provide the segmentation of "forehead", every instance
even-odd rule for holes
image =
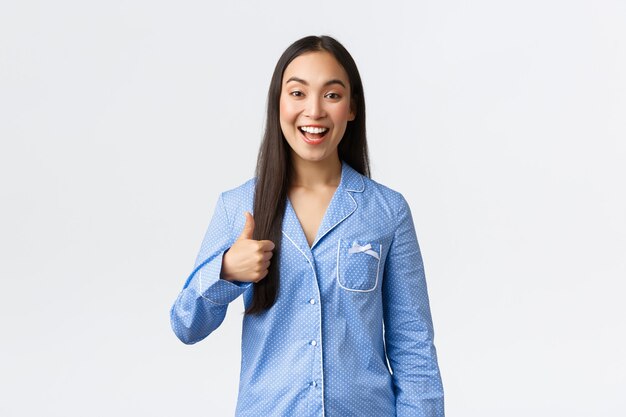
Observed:
[[[303,54],[295,58],[287,67],[284,72],[282,82],[283,84],[292,77],[299,78],[312,85],[317,84],[323,85],[327,80],[337,79],[342,80],[347,87],[349,84],[349,78],[344,68],[339,63],[333,55],[324,51],[316,51]]]

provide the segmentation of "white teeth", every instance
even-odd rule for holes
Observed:
[[[300,127],[301,130],[308,133],[318,134],[326,132],[329,129],[327,128],[313,127],[307,126],[304,126]]]

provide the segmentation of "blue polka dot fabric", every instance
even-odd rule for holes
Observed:
[[[275,416],[378,417],[444,417],[444,395],[433,338],[434,334],[422,259],[409,206],[401,194],[358,173],[343,161],[341,180],[325,214],[313,244],[309,245],[292,205],[287,201],[283,223],[280,259],[280,289],[274,307],[258,315],[245,315],[243,319],[240,380],[236,416],[243,417]],[[252,212],[255,181],[254,177],[237,188],[221,193],[193,269],[170,310],[172,330],[183,343],[192,344],[205,338],[222,323],[230,303],[242,294],[246,308],[252,301],[253,286],[249,283],[225,281],[219,278],[223,254],[239,236],[245,223],[244,211]]]

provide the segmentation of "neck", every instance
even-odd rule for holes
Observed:
[[[293,176],[291,182],[291,187],[299,187],[312,188],[332,186],[336,187],[340,184],[342,169],[342,164],[337,154],[334,158],[330,157],[322,161],[308,161],[300,158],[296,155],[292,155]]]

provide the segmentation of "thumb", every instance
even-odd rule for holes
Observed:
[[[255,225],[255,222],[253,217],[252,214],[247,211],[245,212],[246,220],[241,235],[240,234],[239,239],[252,239]]]

